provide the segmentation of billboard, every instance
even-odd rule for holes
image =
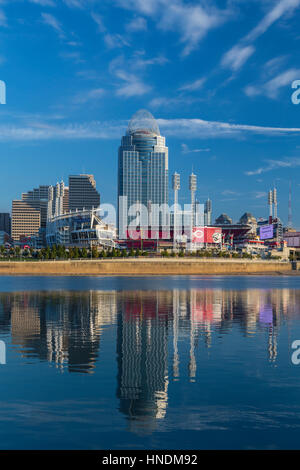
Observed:
[[[272,224],[270,225],[268,225],[260,227],[260,239],[263,240],[272,239],[274,235],[274,228]]]
[[[222,229],[220,228],[210,227],[206,227],[206,232],[205,243],[209,243],[218,244],[222,243]]]
[[[195,243],[202,243],[217,244],[222,242],[222,230],[221,228],[209,227],[194,227],[193,231],[193,235],[192,242]]]
[[[193,229],[193,233],[192,242],[195,243],[204,243],[205,233],[205,228],[203,227],[194,227]]]

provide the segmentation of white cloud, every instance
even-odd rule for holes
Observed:
[[[203,87],[204,83],[206,82],[206,78],[202,78],[190,83],[185,85],[179,88],[180,91],[195,91]]]
[[[119,96],[129,97],[136,96],[141,96],[146,94],[150,92],[151,91],[151,87],[134,77],[130,78],[125,84],[119,87],[116,93]]]
[[[0,125],[0,140],[7,141],[45,140],[80,139],[119,139],[124,133],[127,126],[127,122],[121,121],[96,121],[84,123],[62,123],[59,125],[54,125],[40,118],[39,122],[30,120],[24,116],[24,121],[19,125]],[[162,134],[168,137],[185,138],[231,138],[240,137],[241,135],[254,134],[281,136],[300,134],[300,128],[281,128],[254,126],[211,121],[206,121],[198,119],[176,119],[170,120],[162,119],[158,119],[158,123],[160,127]],[[279,168],[300,166],[300,158],[281,160],[268,160],[266,166],[247,172],[248,175],[256,175]]]
[[[104,35],[104,41],[108,48],[113,49],[111,48],[116,48],[125,46],[129,46],[129,44],[125,37],[119,34],[113,34],[107,31],[107,29],[104,23],[103,19],[99,14],[92,12],[91,15],[93,20],[94,20],[98,27],[98,31]]]
[[[207,34],[211,30],[219,26],[225,22],[230,18],[231,11],[218,9],[207,2],[202,2],[202,4],[194,4],[188,3],[182,0],[151,0],[116,0],[117,4],[122,7],[144,15],[149,17],[156,22],[157,28],[166,31],[174,31],[180,35],[180,41],[184,44],[183,55],[188,55],[197,47],[199,43]]]
[[[242,67],[255,51],[254,47],[251,45],[257,38],[263,34],[277,21],[285,14],[292,14],[297,7],[300,6],[300,0],[279,0],[268,12],[258,24],[256,27],[251,30],[251,31],[226,53],[222,56],[221,64],[223,67],[227,67],[235,71]]]
[[[83,63],[84,61],[81,57],[81,56],[80,52],[76,51],[71,51],[73,52],[61,52],[60,55],[63,59],[66,59],[71,60],[78,64],[79,63]]]
[[[246,171],[245,174],[249,176],[258,175],[274,170],[286,168],[291,168],[300,166],[300,158],[294,157],[290,157],[292,158],[287,158],[283,160],[266,160],[266,165],[250,171]]]
[[[252,31],[246,36],[245,40],[251,42],[257,39],[260,35],[264,34],[267,30],[271,26],[285,14],[291,14],[296,8],[300,6],[300,0],[279,0],[276,4],[264,17]]]
[[[42,13],[41,15],[45,24],[49,25],[51,27],[58,33],[59,37],[64,37],[64,32],[59,21],[58,21],[54,15],[47,13]]]
[[[120,34],[116,34],[106,33],[104,36],[104,40],[107,47],[111,49],[113,48],[117,48],[125,46],[129,46],[129,44],[127,40],[121,35]]]
[[[210,148],[196,149],[190,149],[187,144],[183,143],[181,145],[181,153],[184,154],[194,153],[209,152],[210,150]]]
[[[52,7],[56,6],[55,2],[52,0],[28,0],[32,3],[39,4],[37,5],[44,6],[54,6]]]
[[[253,193],[253,197],[256,199],[258,199],[265,198],[267,195],[267,193],[263,191],[257,191]]]
[[[164,131],[166,135],[178,137],[183,136],[194,138],[230,137],[250,134],[273,135],[277,135],[300,134],[300,128],[285,128],[261,126],[238,124],[214,121],[208,121],[200,119],[172,119],[174,120],[159,119],[158,122],[160,126]]]
[[[106,28],[104,24],[102,16],[99,15],[99,14],[92,12],[91,14],[92,18],[98,26],[98,28],[99,32],[104,33],[106,32]]]
[[[95,102],[101,98],[102,98],[105,93],[105,90],[101,88],[97,88],[95,89],[89,90],[85,92],[82,92],[75,96],[74,100],[72,101],[76,104],[84,104],[91,101]]]
[[[83,1],[85,0],[64,0],[64,2],[68,7],[73,8],[82,8],[84,7],[86,2]]]
[[[291,85],[292,81],[300,77],[300,69],[289,69],[263,84],[252,85],[248,85],[244,90],[247,96],[254,97],[252,96],[263,95],[270,97],[268,98],[274,99],[278,96],[280,89],[287,86],[287,85]]]
[[[122,82],[124,82],[118,85],[116,93],[119,96],[129,97],[136,96],[141,96],[150,92],[152,88],[144,82],[143,78],[140,76],[140,72],[148,66],[158,64],[162,64],[166,62],[166,59],[160,57],[149,59],[141,59],[139,56],[129,60],[125,60],[123,56],[119,56],[111,62],[109,67],[110,73]]]
[[[236,71],[241,68],[251,55],[255,52],[255,48],[251,45],[245,46],[236,45],[226,53],[224,55],[220,64],[224,67],[232,69],[234,71]]]
[[[136,17],[138,18],[134,18],[131,22],[126,25],[126,29],[127,31],[132,33],[136,32],[145,31],[147,30],[147,21],[142,17]]]
[[[3,10],[0,10],[0,26],[7,26],[7,19],[5,14]]]

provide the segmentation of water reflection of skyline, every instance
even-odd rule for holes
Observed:
[[[239,290],[205,289],[167,290],[56,292],[32,292],[0,294],[0,334],[11,334],[11,344],[23,358],[37,358],[55,365],[59,370],[79,373],[93,373],[101,361],[101,342],[108,327],[116,330],[116,344],[117,376],[116,395],[119,401],[119,409],[128,419],[130,431],[150,433],[165,416],[168,404],[168,391],[170,382],[188,378],[192,383],[200,372],[197,357],[197,350],[200,344],[207,348],[218,347],[213,335],[222,336],[227,335],[234,329],[244,337],[264,333],[266,358],[275,363],[277,359],[277,337],[281,324],[299,313],[300,290],[282,289],[263,290],[259,289]]]

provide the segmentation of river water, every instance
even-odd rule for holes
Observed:
[[[273,449],[300,448],[300,365],[294,365],[291,359],[293,352],[292,343],[300,338],[300,277],[278,276],[207,276],[126,278],[122,277],[4,277],[0,278],[0,338],[1,342],[0,389],[0,449]]]

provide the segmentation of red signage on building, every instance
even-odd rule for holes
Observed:
[[[222,230],[221,228],[211,227],[195,227],[193,230],[193,237],[192,242],[195,243],[200,243],[217,244],[222,242]]]

